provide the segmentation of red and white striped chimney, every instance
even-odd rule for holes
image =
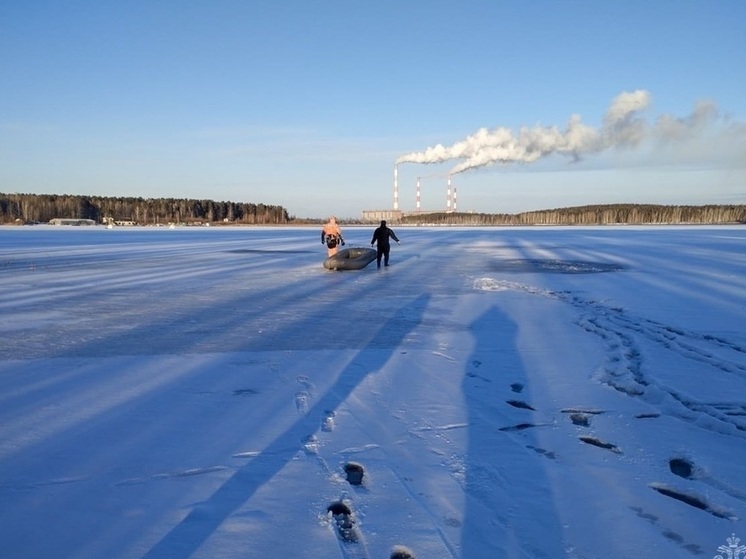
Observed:
[[[394,202],[393,207],[394,211],[398,211],[399,205],[398,181],[398,165],[395,165],[394,170]]]
[[[417,177],[416,188],[416,211],[420,213],[421,207],[421,188],[420,177]]]
[[[446,211],[449,212],[451,211],[451,177],[452,176],[448,175],[447,184],[447,200]]]

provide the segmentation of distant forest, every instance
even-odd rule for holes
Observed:
[[[193,224],[197,223],[259,225],[316,224],[324,220],[291,217],[284,207],[271,205],[168,198],[154,199],[66,195],[0,194],[0,223],[47,223],[54,218],[73,219],[89,219],[102,224],[108,219],[132,222],[139,225],[170,224]],[[562,208],[511,214],[465,213],[454,212],[405,214],[398,223],[405,225],[453,225],[486,226],[513,225],[673,224],[746,224],[746,205],[713,205],[693,206],[626,204],[612,204]],[[345,219],[345,223],[361,223],[361,220]]]
[[[285,224],[291,221],[285,208],[271,205],[246,203],[220,202],[209,200],[177,199],[168,198],[154,199],[68,195],[4,194],[0,193],[0,223],[46,223],[55,218],[74,219],[91,219],[100,224],[109,218],[119,221],[132,221],[139,225],[192,223],[197,222],[205,223],[226,222],[242,224]]]
[[[480,225],[484,226],[511,225],[566,225],[633,224],[746,224],[746,205],[715,205],[693,206],[618,204],[573,207],[526,212],[517,214],[449,213],[408,214],[402,218],[402,224],[435,225]]]

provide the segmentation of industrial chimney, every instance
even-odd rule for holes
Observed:
[[[394,211],[398,211],[399,207],[399,203],[398,201],[399,197],[398,188],[398,165],[395,165],[394,170],[394,203],[393,207]]]
[[[449,173],[447,181],[447,199],[446,212],[450,212],[451,210],[451,177]]]
[[[420,177],[417,177],[416,188],[416,211],[419,213],[421,210],[421,190]]]

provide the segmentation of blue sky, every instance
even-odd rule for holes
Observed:
[[[428,148],[456,146],[482,129],[509,131],[508,144],[519,145],[522,126],[540,135],[556,129],[563,134],[573,114],[596,140],[605,134],[607,113],[621,94],[643,92],[647,101],[628,117],[642,131],[634,143],[585,146],[572,154],[551,149],[531,162],[500,158],[452,176],[460,211],[513,212],[584,204],[629,202],[687,204],[746,202],[746,3],[739,1],[447,1],[166,1],[6,1],[0,4],[0,192],[59,193],[118,196],[193,198],[281,204],[297,217],[357,217],[363,209],[392,208],[394,163],[405,154],[424,154]],[[452,159],[435,164],[403,163],[398,166],[400,209],[413,211],[418,176],[423,210],[445,209],[447,175],[463,160]],[[676,139],[661,134],[661,122],[677,128]]]

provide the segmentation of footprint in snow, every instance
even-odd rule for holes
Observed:
[[[482,376],[473,372],[467,372],[466,375],[467,377],[476,379],[480,380],[484,382],[491,383],[491,379]]]
[[[518,424],[500,428],[499,431],[505,432],[520,431],[531,428],[539,426],[540,425],[529,423],[520,423]]]
[[[532,450],[538,454],[550,459],[555,460],[557,459],[557,455],[554,451],[549,451],[545,449],[529,445],[526,447]]]
[[[647,512],[643,509],[639,507],[630,507],[637,515],[639,517],[647,521],[652,525],[658,527],[662,530],[662,535],[668,539],[677,543],[683,548],[694,555],[702,555],[703,551],[699,545],[686,542],[684,538],[675,532],[668,528],[661,526],[659,519],[656,515]]]
[[[582,436],[578,439],[587,444],[608,450],[617,454],[622,454],[621,449],[617,446],[611,443],[606,442],[599,439],[595,437],[587,436]]]
[[[344,465],[344,469],[348,483],[357,486],[362,485],[363,481],[364,474],[364,470],[363,466],[359,463],[355,462],[349,462]]]
[[[581,413],[573,413],[569,415],[571,422],[575,425],[584,427],[588,427],[590,424],[590,418],[587,414]]]
[[[313,386],[313,384],[307,376],[303,375],[298,375],[300,376],[296,377],[298,383],[299,383],[304,387],[310,390]]]
[[[405,546],[398,545],[393,548],[391,552],[390,559],[416,559],[414,552]]]
[[[507,400],[506,403],[514,407],[521,409],[525,409],[533,411],[535,411],[535,408],[524,402],[519,400]]]
[[[605,413],[603,410],[570,408],[561,410],[561,413],[569,414],[569,418],[574,425],[585,427],[590,426],[590,420],[593,415],[597,415]]]
[[[520,393],[524,390],[524,385],[521,383],[512,383],[510,386],[511,390],[515,393]]]
[[[300,391],[294,395],[294,399],[296,408],[299,413],[304,414],[308,412],[309,404],[308,402],[310,397],[309,393],[305,391]]]
[[[318,439],[315,435],[309,435],[302,439],[301,442],[303,446],[303,450],[310,455],[318,455],[319,450],[321,445]]]
[[[331,517],[331,522],[339,538],[343,541],[352,543],[360,541],[360,536],[354,515],[349,505],[342,501],[337,501],[330,504],[327,508],[327,515]]]
[[[686,459],[682,458],[674,458],[669,461],[669,467],[671,472],[676,475],[685,479],[690,479],[694,472],[694,467],[693,463]]]
[[[709,513],[716,517],[725,519],[734,520],[736,519],[732,513],[720,507],[715,506],[707,502],[705,498],[658,483],[652,483],[648,485],[662,495],[669,497],[686,504]]]
[[[335,427],[334,417],[336,416],[336,412],[332,410],[326,410],[324,413],[324,418],[322,424],[322,431],[329,432],[333,431]]]

